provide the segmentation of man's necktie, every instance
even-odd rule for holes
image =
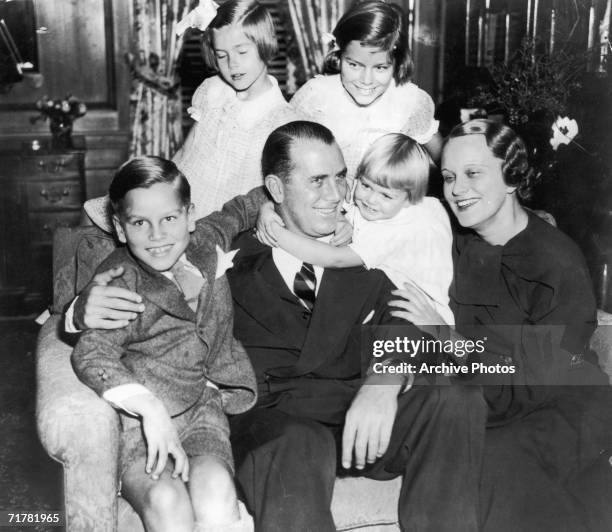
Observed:
[[[301,269],[296,273],[294,281],[294,292],[302,301],[311,312],[314,305],[315,299],[316,279],[313,266],[310,264],[304,262]]]
[[[177,284],[181,290],[187,303],[194,312],[196,311],[200,292],[204,284],[204,278],[187,269],[182,261],[178,261],[172,268],[171,271]]]

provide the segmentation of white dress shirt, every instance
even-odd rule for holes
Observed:
[[[272,251],[273,260],[280,274],[290,291],[299,299],[302,304],[306,307],[305,303],[294,293],[294,282],[296,274],[302,269],[303,262],[286,251],[279,247],[275,247]],[[324,269],[319,266],[313,266],[316,281],[315,292],[315,296],[317,295],[320,285]],[[329,242],[330,237],[323,237]]]

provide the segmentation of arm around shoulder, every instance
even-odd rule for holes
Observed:
[[[258,214],[261,206],[269,200],[266,189],[262,186],[253,189],[245,195],[237,196],[225,204],[222,209],[211,214],[197,221],[192,240],[196,246],[212,246],[213,250],[216,245],[227,251],[230,247],[233,239],[240,233],[256,226]]]
[[[325,242],[321,242],[305,237],[299,235],[288,230],[283,227],[277,226],[276,231],[277,241],[280,247],[284,249],[301,260],[318,266],[336,268],[342,268],[362,265],[363,261],[357,253],[347,246],[337,247]]]

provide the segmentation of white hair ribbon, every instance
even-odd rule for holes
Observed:
[[[196,28],[202,31],[206,30],[209,25],[216,15],[217,14],[218,4],[211,0],[199,0],[198,6],[187,14],[182,20],[177,23],[176,30],[177,37],[181,35],[189,28]]]
[[[325,32],[321,34],[321,40],[322,42],[328,50],[333,51],[337,51],[340,49],[339,48],[337,44],[336,39],[333,34],[328,32]]]

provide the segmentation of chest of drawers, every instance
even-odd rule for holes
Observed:
[[[60,150],[51,149],[49,142],[28,143],[19,151],[0,152],[0,315],[15,315],[40,311],[49,303],[51,295],[51,247],[53,232],[57,226],[73,226],[79,224],[82,204],[85,196],[85,143],[83,137],[74,137],[72,148]]]

